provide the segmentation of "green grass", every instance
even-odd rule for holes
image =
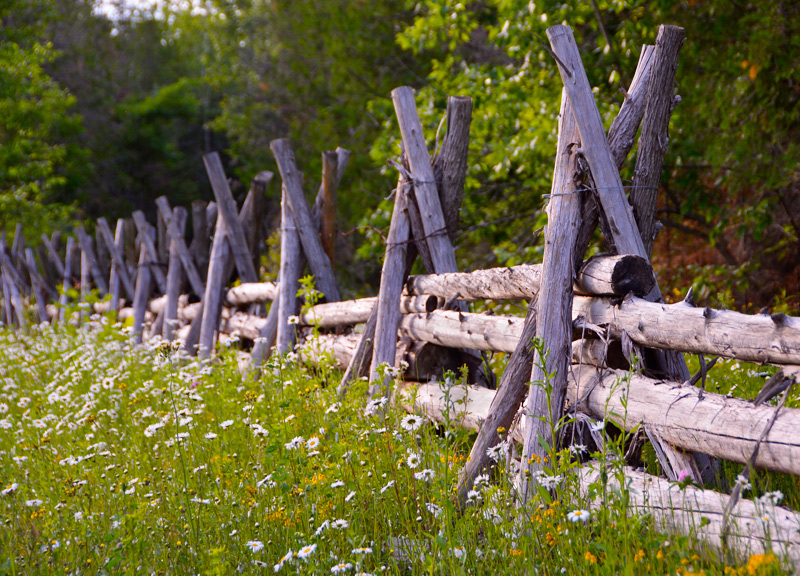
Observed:
[[[97,315],[80,328],[72,325],[34,328],[27,332],[0,331],[0,503],[0,574],[184,574],[283,573],[458,574],[773,574],[782,573],[774,556],[734,559],[687,537],[659,533],[648,517],[628,517],[624,493],[612,494],[584,520],[574,516],[589,503],[580,499],[571,470],[579,465],[567,450],[552,454],[547,472],[558,487],[552,494],[542,489],[536,506],[517,509],[503,465],[475,487],[474,503],[459,515],[452,504],[456,479],[475,437],[459,428],[425,424],[392,406],[379,415],[367,416],[366,383],[358,383],[341,404],[334,395],[340,374],[329,366],[305,367],[289,359],[271,361],[260,379],[239,373],[236,348],[225,348],[209,363],[182,358],[166,346],[153,349],[132,346],[123,328]],[[730,362],[714,370],[709,390],[751,392],[757,378]],[[753,493],[780,488],[791,505],[798,505],[797,480],[783,475],[757,474]],[[621,449],[626,438],[620,436],[610,449]],[[740,467],[731,465],[725,471],[735,477]]]

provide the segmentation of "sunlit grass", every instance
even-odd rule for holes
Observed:
[[[0,574],[92,574],[99,573],[220,574],[245,573],[534,574],[584,573],[589,574],[779,574],[778,561],[770,555],[735,560],[686,537],[659,533],[649,518],[627,515],[624,494],[608,494],[599,508],[581,499],[572,470],[580,465],[568,449],[551,455],[544,476],[552,491],[541,489],[535,506],[518,508],[503,457],[494,472],[479,479],[463,514],[454,507],[454,488],[474,437],[456,426],[432,426],[394,406],[382,407],[366,402],[366,383],[358,383],[343,402],[336,397],[339,374],[329,366],[303,367],[292,358],[270,361],[260,378],[240,373],[235,344],[207,363],[181,357],[168,346],[134,347],[121,327],[98,315],[81,327],[70,325],[36,328],[27,333],[0,330],[0,516]],[[789,501],[797,501],[794,480],[781,475]],[[730,374],[732,388],[744,382],[727,363],[720,375]],[[759,475],[755,490],[770,488],[773,476]],[[624,437],[607,444],[609,453],[622,448]]]

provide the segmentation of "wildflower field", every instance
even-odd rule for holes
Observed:
[[[335,391],[341,374],[329,366],[303,366],[292,356],[271,360],[260,376],[240,372],[238,343],[224,348],[209,362],[185,358],[168,346],[134,346],[124,328],[102,315],[83,323],[36,327],[26,331],[0,330],[0,574],[210,574],[257,573],[346,574],[737,574],[760,575],[783,573],[779,558],[767,553],[738,558],[704,546],[690,537],[660,533],[648,517],[627,515],[625,493],[593,486],[594,507],[579,495],[573,473],[581,447],[551,453],[536,504],[518,508],[503,456],[492,473],[479,478],[463,512],[454,507],[454,486],[475,437],[454,425],[436,427],[381,400],[368,402],[362,381],[340,402]],[[752,367],[727,361],[713,371],[709,387],[748,396],[763,379]],[[779,499],[796,508],[800,502],[796,478],[759,472],[747,497]],[[593,455],[610,462],[624,446],[625,435],[609,435],[605,454]],[[741,466],[723,466],[732,481]]]

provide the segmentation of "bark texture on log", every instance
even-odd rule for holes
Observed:
[[[625,331],[634,343],[644,346],[693,353],[709,354],[751,362],[800,365],[800,318],[777,314],[771,316],[765,314],[749,315],[731,311],[697,308],[683,302],[672,304],[655,303],[631,296],[616,306],[608,299],[577,298],[573,308],[573,316],[581,315],[592,324],[607,325],[611,335],[619,339]]]
[[[668,124],[674,104],[674,85],[679,53],[684,40],[684,30],[678,26],[660,25],[653,58],[653,71],[648,87],[645,112],[639,144],[630,198],[637,224],[648,256],[651,254],[656,232],[655,214],[662,164],[669,142]]]

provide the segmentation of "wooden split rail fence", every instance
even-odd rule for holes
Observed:
[[[497,429],[506,429],[523,448],[519,472],[521,499],[527,500],[550,438],[551,424],[567,411],[578,420],[606,420],[627,431],[641,425],[652,443],[667,480],[625,468],[634,508],[651,513],[659,524],[743,553],[771,550],[786,557],[800,570],[800,514],[781,507],[767,513],[751,503],[710,489],[692,488],[679,499],[669,483],[687,472],[697,485],[713,487],[716,458],[741,463],[749,475],[754,468],[800,475],[800,411],[765,402],[790,388],[800,367],[800,319],[781,315],[751,315],[694,306],[691,300],[666,305],[649,261],[657,228],[654,213],[671,109],[681,100],[672,91],[684,30],[662,25],[655,46],[644,46],[631,86],[607,135],[603,128],[570,28],[556,25],[547,31],[564,85],[543,263],[459,273],[454,246],[466,173],[472,100],[462,96],[448,99],[445,137],[435,157],[430,156],[411,88],[401,87],[392,92],[404,153],[394,165],[399,173],[378,296],[342,301],[333,270],[335,196],[351,154],[343,149],[323,153],[321,187],[310,205],[288,140],[271,143],[281,179],[280,270],[276,282],[261,282],[257,273],[266,231],[265,199],[274,174],[264,171],[254,181],[241,208],[235,202],[217,154],[204,157],[216,202],[194,202],[190,211],[158,198],[155,226],[139,211],[115,224],[98,219],[94,238],[80,225],[66,240],[57,232],[29,248],[18,225],[11,245],[0,237],[1,321],[25,327],[28,317],[26,299],[33,299],[40,323],[58,319],[78,288],[85,302],[92,286],[105,299],[94,304],[95,311],[115,311],[121,319],[132,318],[135,339],[179,340],[187,353],[210,356],[217,338],[234,335],[253,342],[249,362],[257,368],[274,349],[281,354],[295,350],[312,363],[330,354],[345,372],[338,390],[343,396],[355,378],[369,378],[371,395],[393,395],[409,410],[420,410],[436,422],[455,401],[460,423],[478,434],[458,484],[461,505],[477,476],[491,466],[487,451],[504,440]],[[694,385],[706,375],[690,377],[683,353],[726,358],[781,366],[755,402],[708,393]],[[527,300],[526,318],[470,313],[469,302],[483,300]],[[307,266],[324,301],[301,309],[298,280]],[[628,196],[618,175],[641,127],[632,189]],[[583,260],[591,237],[598,224],[611,253]],[[508,364],[498,383],[484,359],[485,352],[509,353]],[[471,386],[430,383],[466,364]],[[602,463],[587,463],[580,476],[584,487],[597,478]],[[378,369],[383,365],[404,368],[398,380]],[[418,256],[429,274],[409,275]],[[550,399],[539,382],[552,373]],[[593,429],[589,440],[601,445],[604,433]]]

